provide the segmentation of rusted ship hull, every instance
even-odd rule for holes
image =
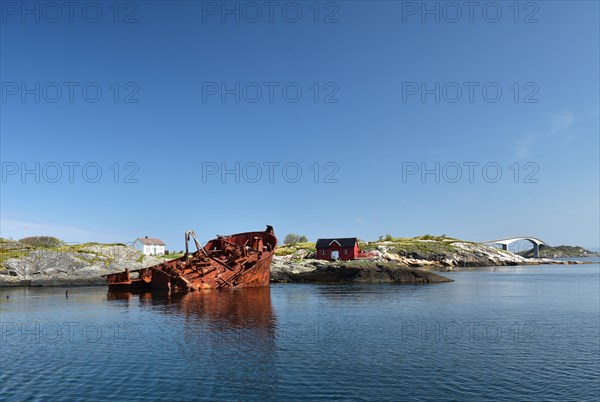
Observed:
[[[204,247],[200,246],[193,232],[186,232],[186,252],[183,257],[165,262],[151,267],[135,270],[105,275],[110,290],[119,291],[139,291],[158,290],[176,292],[196,291],[194,290],[269,286],[270,270],[273,255],[277,242],[272,226],[268,226],[264,232],[249,232],[236,234],[228,236],[220,236],[208,242]],[[195,241],[197,251],[193,253],[188,253],[188,242],[191,237]]]

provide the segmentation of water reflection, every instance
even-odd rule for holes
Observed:
[[[156,324],[150,329],[140,327],[140,333],[146,334],[146,340],[161,346],[161,354],[176,356],[180,363],[195,372],[186,374],[190,379],[195,376],[199,385],[211,388],[209,392],[217,399],[222,391],[218,386],[226,377],[229,387],[236,387],[241,384],[251,384],[253,395],[257,398],[268,397],[275,389],[278,376],[274,369],[274,362],[277,358],[276,347],[277,320],[272,307],[270,289],[266,287],[240,289],[225,291],[206,290],[177,295],[171,295],[167,293],[151,293],[109,292],[107,298],[111,301],[125,302],[126,309],[138,310],[151,316]],[[169,339],[169,344],[165,346],[164,339]]]
[[[174,314],[185,318],[189,321],[193,321],[199,324],[203,323],[212,328],[230,329],[234,330],[247,329],[255,329],[265,333],[273,333],[276,327],[276,321],[271,302],[270,287],[261,287],[259,288],[246,288],[227,291],[208,290],[179,294],[145,292],[139,293],[109,291],[107,297],[108,301],[125,301],[128,307],[138,306],[142,308],[151,308],[167,314]]]
[[[165,323],[172,326],[174,322],[182,322],[182,335],[190,342],[190,348],[194,344],[203,343],[198,347],[221,345],[235,343],[239,345],[248,344],[265,349],[272,347],[277,327],[276,319],[271,303],[270,288],[264,286],[260,288],[246,288],[227,291],[206,290],[181,294],[171,294],[163,292],[146,292],[138,293],[109,291],[107,297],[108,301],[124,301],[126,308],[138,308],[144,311],[154,311],[174,317],[166,317]]]
[[[288,399],[345,400],[471,400],[518,399],[597,400],[600,393],[598,356],[600,264],[593,265],[529,267],[524,273],[510,271],[525,268],[501,267],[501,272],[452,272],[455,282],[433,286],[281,284],[268,288],[171,296],[164,294],[108,294],[104,288],[71,288],[67,299],[62,288],[3,289],[1,309],[3,337],[0,343],[0,400],[81,400],[83,395],[90,400],[284,400]],[[63,336],[57,335],[56,327],[62,328]]]

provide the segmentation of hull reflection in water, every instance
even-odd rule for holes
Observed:
[[[143,315],[151,314],[153,325],[138,328],[138,339],[163,357],[165,375],[174,375],[194,384],[198,395],[210,395],[212,400],[231,399],[231,394],[244,395],[253,395],[253,399],[267,399],[276,392],[280,374],[276,370],[277,353],[276,340],[277,323],[272,307],[269,287],[235,289],[228,291],[206,290],[182,294],[113,292],[109,290],[108,299],[115,303],[124,304],[127,310]],[[178,363],[169,361],[172,356]]]
[[[185,331],[192,330],[197,339],[209,342],[213,340],[219,341],[252,342],[267,341],[273,343],[276,330],[276,319],[272,308],[270,290],[269,286],[256,288],[243,288],[226,291],[205,290],[181,294],[177,294],[162,292],[119,292],[109,290],[107,297],[109,301],[127,301],[130,306],[137,301],[142,308],[149,307],[154,311],[187,317]]]

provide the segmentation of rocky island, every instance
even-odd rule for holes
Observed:
[[[276,250],[271,271],[271,281],[282,283],[294,282],[387,283],[410,283],[414,284],[448,282],[452,280],[431,271],[451,271],[455,267],[468,267],[553,264],[568,264],[581,263],[576,261],[559,261],[545,258],[533,259],[514,254],[488,245],[460,240],[442,236],[422,236],[413,238],[389,238],[378,241],[359,243],[364,258],[348,261],[328,261],[315,259],[315,243],[302,242],[281,245]],[[49,244],[29,244],[25,242],[0,238],[0,286],[26,286],[101,285],[105,283],[102,275],[121,271],[127,268],[131,270],[151,266],[163,261],[162,257],[148,256],[124,244],[107,244],[89,243],[73,245],[65,245],[57,239]]]
[[[561,246],[547,246],[540,249],[539,253],[540,257],[545,258],[583,258],[600,256],[600,253],[596,253],[579,246],[559,245]],[[531,257],[533,254],[532,250],[527,250],[517,253],[521,256],[526,257]]]

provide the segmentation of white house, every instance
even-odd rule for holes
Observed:
[[[165,255],[165,243],[161,240],[157,238],[148,238],[147,236],[142,238],[138,238],[133,242],[132,247],[137,250],[141,251],[145,255]]]

